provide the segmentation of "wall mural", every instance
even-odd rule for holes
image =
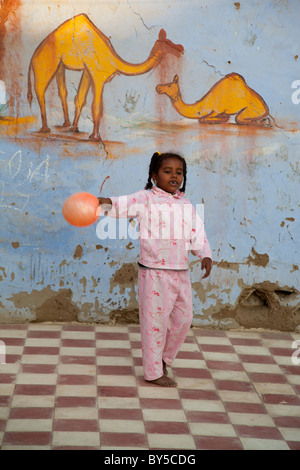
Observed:
[[[123,60],[117,53],[109,40],[94,24],[86,14],[81,14],[67,20],[45,38],[35,51],[31,59],[28,72],[28,101],[31,107],[33,99],[31,73],[34,77],[34,87],[41,113],[42,126],[39,132],[48,133],[50,129],[47,123],[45,93],[51,81],[56,77],[58,92],[62,105],[64,120],[62,127],[68,128],[69,132],[79,132],[78,124],[82,110],[85,105],[88,92],[92,88],[93,98],[92,107],[93,131],[88,139],[92,141],[101,141],[99,130],[100,122],[103,112],[103,91],[104,85],[112,80],[114,76],[121,74],[131,76],[144,74],[157,67],[167,54],[171,54],[179,58],[184,50],[183,46],[167,39],[166,33],[162,28],[148,58],[144,62],[136,64],[131,64]],[[275,121],[270,115],[268,106],[260,95],[248,86],[243,76],[237,73],[230,73],[213,85],[207,93],[198,101],[192,104],[187,104],[183,101],[179,87],[179,79],[176,74],[172,83],[162,84],[157,85],[156,90],[158,94],[166,94],[177,112],[184,117],[198,120],[200,124],[220,124],[228,122],[230,116],[235,116],[235,123],[239,125],[253,125],[267,127],[271,127]],[[75,100],[75,114],[72,126],[70,121],[67,100],[66,69],[78,71],[83,71]]]
[[[65,69],[83,71],[75,101],[75,116],[70,131],[78,132],[78,123],[82,109],[85,104],[88,91],[92,86],[93,94],[92,112],[93,120],[93,131],[89,138],[93,141],[100,141],[99,128],[103,105],[102,100],[103,88],[106,83],[112,80],[116,74],[133,75],[138,75],[146,73],[158,66],[168,53],[178,57],[183,53],[183,46],[174,43],[168,39],[164,30],[160,30],[159,37],[152,49],[149,56],[145,62],[137,64],[131,64],[121,59],[114,49],[110,41],[91,21],[86,14],[80,14],[66,21],[44,39],[33,54],[28,71],[28,100],[31,106],[32,101],[31,70],[33,71],[35,82],[35,90],[41,111],[42,125],[40,132],[51,132],[47,124],[45,98],[45,93],[52,79],[56,76],[59,95],[62,103],[64,118],[63,126],[69,127],[70,123],[67,104],[67,93],[65,75]]]
[[[250,88],[243,77],[236,73],[230,73],[220,80],[198,101],[192,104],[186,104],[182,99],[179,87],[179,79],[176,74],[172,83],[161,84],[156,87],[157,94],[166,94],[170,99],[173,106],[178,113],[185,117],[192,119],[198,119],[199,123],[212,124],[218,124],[228,122],[230,116],[235,116],[235,120],[236,124],[270,126],[271,124],[268,106],[260,95]]]

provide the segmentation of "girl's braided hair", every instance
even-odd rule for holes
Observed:
[[[150,189],[153,187],[152,178],[153,173],[157,174],[164,160],[168,159],[169,158],[176,158],[180,160],[182,162],[183,166],[183,184],[181,189],[180,190],[181,192],[185,192],[186,185],[186,181],[187,167],[185,159],[181,156],[177,154],[171,153],[163,153],[155,152],[152,156],[149,167],[149,171],[147,183],[145,187],[145,189]]]

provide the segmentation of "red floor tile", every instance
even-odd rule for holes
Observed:
[[[54,331],[48,330],[29,330],[27,336],[29,338],[45,338],[60,339],[61,335],[61,332],[59,331],[52,330]]]
[[[263,344],[262,340],[261,339],[247,338],[240,338],[232,337],[234,338],[230,338],[231,343],[236,346],[257,346],[261,347]]]
[[[140,401],[142,408],[165,409],[163,410],[170,409],[181,409],[182,407],[181,402],[180,400],[172,399],[168,399],[148,398],[140,398]]]
[[[190,433],[189,428],[187,423],[181,422],[167,422],[151,421],[147,421],[149,422],[145,422],[145,428],[147,433],[152,434],[188,434]]]
[[[246,363],[265,364],[276,364],[276,362],[274,358],[270,355],[257,355],[243,354],[239,354],[239,357],[242,362]]]
[[[263,404],[255,403],[229,402],[225,402],[224,404],[227,411],[227,412],[238,413],[260,414],[267,414],[267,410]]]
[[[131,349],[113,348],[97,348],[96,350],[96,354],[97,356],[112,357],[131,357]]]
[[[135,387],[109,386],[98,386],[98,396],[107,397],[137,397],[138,395],[137,389]]]
[[[254,388],[250,382],[246,382],[235,380],[216,380],[215,382],[218,390],[236,391],[249,392],[254,392]]]
[[[99,410],[99,418],[102,419],[123,420],[143,420],[143,416],[142,411],[141,409],[108,409],[104,408]]]
[[[238,438],[224,437],[207,437],[195,436],[194,438],[197,450],[243,450],[243,447],[241,443]]]
[[[67,396],[69,397],[56,397],[55,407],[59,407],[74,408],[80,407],[95,408],[97,403],[97,402],[96,398],[92,397],[71,397]]]
[[[293,341],[293,338],[290,333],[286,332],[261,332],[261,337],[265,339],[284,340]]]
[[[98,432],[99,430],[98,420],[86,419],[56,419],[55,421],[54,419],[53,429],[54,431],[83,432]]]
[[[0,420],[0,432],[6,431],[5,430],[7,422],[6,420]]]
[[[55,395],[56,389],[56,387],[51,385],[29,385],[17,384],[15,387],[15,392],[14,390],[15,395],[33,395],[31,396],[38,395]]]
[[[134,374],[133,367],[129,366],[98,366],[97,369],[97,374],[100,375],[115,375],[113,376],[120,375],[129,375],[133,376]]]
[[[6,346],[24,346],[25,344],[26,339],[24,338],[13,338],[7,337],[9,338],[5,338],[4,341]],[[1,323],[0,326],[1,328]],[[0,339],[1,341],[1,336]]]
[[[196,337],[198,336],[203,337],[224,337],[226,336],[226,332],[222,330],[214,330],[206,329],[208,330],[198,329],[192,329],[193,332]]]
[[[177,356],[178,359],[198,360],[203,360],[203,354],[199,351],[200,352],[194,351],[179,351],[178,355]]]
[[[57,367],[56,365],[50,364],[22,364],[21,366],[21,370],[23,373],[40,374],[52,374],[56,373]]]
[[[110,446],[114,448],[121,447],[138,447],[146,449],[148,448],[148,444],[146,436],[144,434],[130,433],[110,433],[100,432],[100,438],[101,446]]]
[[[273,417],[273,420],[277,427],[286,427],[300,429],[300,417],[285,416],[282,416],[278,417]]]
[[[242,425],[238,425],[236,426],[235,427],[236,432],[240,437],[249,438],[253,438],[277,440],[283,440],[283,438],[281,434],[277,428],[276,427],[266,426],[252,426]]]
[[[274,394],[262,394],[261,396],[264,403],[269,404],[280,404],[296,406],[300,406],[300,397],[296,395]]]
[[[79,339],[62,339],[61,341],[62,347],[68,348],[95,348],[96,344],[95,340]]]
[[[6,354],[6,364],[15,364],[21,362],[22,356],[22,354]]]
[[[288,382],[283,374],[263,373],[250,373],[249,376],[252,382],[263,383],[274,383],[283,384]]]
[[[10,384],[15,382],[16,378],[16,374],[8,374],[0,373],[0,384]]]
[[[294,442],[290,441],[287,441],[288,447],[289,445],[290,450],[300,450],[300,442],[298,441]]]
[[[97,340],[101,340],[102,339],[107,341],[108,340],[128,341],[129,339],[129,334],[127,333],[123,333],[115,332],[117,333],[109,332],[96,332],[96,338]]]
[[[243,367],[242,363],[238,362],[218,361],[208,360],[207,359],[206,364],[209,370],[219,370],[244,371],[244,367]]]
[[[46,347],[34,346],[35,347],[29,346],[25,346],[24,349],[23,354],[29,355],[33,354],[31,355],[59,355],[60,352],[60,348],[58,347],[50,347],[44,346]]]
[[[299,375],[300,371],[299,370],[299,365],[293,365],[289,366],[285,365],[280,365],[280,368],[283,374],[286,375]]]
[[[213,390],[195,390],[183,389],[179,389],[178,393],[181,399],[185,399],[206,400],[219,400],[219,396],[217,392]]]
[[[195,423],[210,423],[227,424],[231,424],[231,422],[229,418],[227,413],[217,412],[212,412],[192,411],[188,411],[186,414],[188,421],[188,422]]]
[[[49,408],[38,408],[40,407],[30,408],[23,407],[21,408],[11,408],[9,416],[9,419],[51,419],[53,416],[54,412],[53,408],[47,407]]]
[[[271,347],[273,348],[269,348],[270,353],[274,356],[280,356],[287,357],[291,357],[291,352],[293,352],[293,350],[291,350],[291,347],[283,348],[279,348]],[[291,340],[291,344],[292,346],[292,342]]]
[[[79,375],[58,375],[58,378],[57,383],[60,385],[94,385],[96,382],[96,377],[91,375],[81,375],[77,374]]]
[[[69,364],[88,365],[92,365],[96,364],[96,358],[93,356],[83,356],[77,355],[79,356],[75,356],[69,355],[71,356],[65,355],[67,356],[60,356],[60,362],[63,364]]]
[[[172,368],[173,372],[175,373],[177,377],[193,378],[210,379],[211,379],[211,373],[206,369],[202,369],[194,368],[196,369],[190,368],[174,368],[176,367]]]
[[[11,399],[11,396],[7,396],[3,395],[5,396],[0,396],[0,406],[3,407],[8,407],[10,403]]]
[[[33,446],[50,446],[52,441],[52,432],[7,432],[4,434],[3,445],[28,446],[28,445]]]
[[[209,344],[200,344],[200,347],[202,351],[207,352],[227,353],[235,353],[235,350],[233,346],[227,345]]]
[[[75,325],[69,324],[65,324],[63,325],[62,326],[62,330],[65,331],[76,331],[74,332],[82,331],[86,332],[87,331],[91,331],[91,332],[95,331],[95,327],[92,325],[74,324]]]

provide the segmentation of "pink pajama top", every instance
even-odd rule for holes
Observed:
[[[155,186],[150,190],[141,190],[135,193],[118,197],[110,197],[113,207],[107,212],[108,216],[120,218],[136,218],[139,225],[140,250],[139,263],[149,268],[179,270],[189,269],[188,251],[192,250],[201,260],[206,257],[212,258],[210,247],[206,237],[203,223],[190,201],[179,191],[173,194],[167,192]]]

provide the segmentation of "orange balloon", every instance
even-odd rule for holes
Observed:
[[[92,194],[85,192],[80,192],[72,195],[66,200],[63,206],[62,211],[63,216],[68,223],[74,226],[81,227],[87,226],[91,225],[96,222],[99,216],[99,202],[97,197]]]

